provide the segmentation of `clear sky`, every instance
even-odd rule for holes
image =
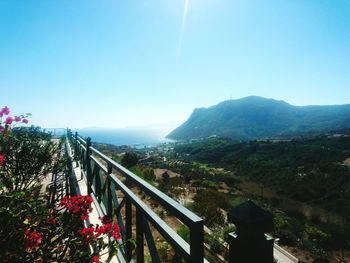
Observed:
[[[77,128],[93,126],[108,127],[145,126],[154,124],[174,127],[186,120],[194,108],[211,106],[221,101],[253,95],[284,100],[294,105],[350,103],[350,0],[0,0],[0,106],[7,105],[16,113],[32,112],[31,122],[46,127],[66,127]]]

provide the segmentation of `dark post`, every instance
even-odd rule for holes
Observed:
[[[204,254],[204,247],[203,226],[203,220],[195,222],[190,226],[190,254],[191,262],[201,263],[203,262]]]
[[[69,179],[72,175],[72,169],[73,171],[72,162],[70,148],[69,140],[70,140],[71,133],[69,129],[67,129],[67,136],[68,136],[65,140],[65,150],[67,157],[66,166],[67,170],[66,179],[66,191],[67,195],[69,192],[69,188],[68,188],[70,180]]]
[[[93,169],[92,176],[91,174],[92,180],[95,180],[95,194],[97,198],[99,203],[101,202],[102,196],[102,188],[101,190],[102,185],[101,184],[100,169],[96,168],[98,169]]]
[[[74,152],[74,156],[76,161],[77,161],[79,157],[78,154],[79,156],[78,149],[78,132],[75,132],[75,136],[74,149],[75,147]],[[78,165],[78,162],[77,163]]]
[[[86,171],[88,186],[88,194],[89,196],[92,192],[91,186],[92,184],[92,180],[91,175],[92,177],[91,164],[91,149],[90,151],[91,143],[91,139],[89,136],[86,140]]]
[[[144,263],[144,240],[143,221],[143,217],[141,209],[137,207],[136,210],[136,245],[137,243],[136,251],[137,263]]]
[[[107,216],[110,218],[112,218],[112,195],[111,190],[112,192],[111,185],[110,176],[112,173],[112,166],[109,162],[107,165],[107,178],[106,176],[107,183],[106,181],[107,187]],[[115,191],[115,189],[112,190]]]
[[[229,263],[273,263],[273,239],[267,239],[264,233],[269,232],[273,230],[273,219],[271,214],[259,207],[250,200],[231,209],[228,214],[228,222],[235,224],[237,229],[235,234],[231,233],[228,240],[229,244]]]
[[[130,199],[127,197],[125,197],[125,220],[126,236],[126,240],[130,240],[132,237],[132,207]],[[126,261],[129,262],[131,261],[132,257],[132,247],[130,242],[127,242],[126,245]]]

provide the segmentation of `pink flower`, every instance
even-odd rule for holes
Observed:
[[[99,263],[99,257],[97,255],[93,255],[91,259],[93,263]]]
[[[22,119],[22,122],[26,124],[28,123],[28,120],[26,119]]]
[[[7,117],[5,121],[5,122],[7,125],[11,125],[13,121],[13,118],[11,117]]]
[[[2,154],[0,154],[0,167],[1,167],[5,159],[5,156]]]
[[[5,107],[1,109],[1,113],[5,115],[8,115],[10,112],[9,108],[6,106]]]
[[[31,249],[37,247],[41,244],[42,238],[40,234],[34,231],[30,231],[28,228],[25,232],[25,249]]]
[[[18,116],[15,116],[14,119],[15,122],[20,122],[21,120],[22,119]]]

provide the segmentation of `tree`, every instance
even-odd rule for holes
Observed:
[[[135,166],[138,162],[138,157],[136,153],[132,152],[126,152],[123,157],[121,161],[121,164],[126,167],[129,168]]]
[[[225,200],[221,200],[222,197],[220,192],[215,191],[210,189],[206,189],[197,193],[193,199],[194,203],[193,205],[193,209],[204,217],[206,225],[210,226],[219,225],[223,225],[225,222],[225,217],[223,213],[219,207],[224,205],[226,208]]]
[[[162,175],[162,181],[166,184],[168,184],[170,180],[170,177],[167,171],[165,171]]]
[[[154,170],[152,168],[148,167],[143,169],[143,173],[145,180],[149,181],[153,181],[157,178],[156,177],[154,173]]]

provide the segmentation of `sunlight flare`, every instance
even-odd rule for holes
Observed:
[[[179,55],[181,51],[182,45],[184,34],[186,23],[188,13],[189,5],[189,0],[184,0],[184,7],[182,21],[180,35],[179,39],[178,48],[177,56],[179,56]]]

